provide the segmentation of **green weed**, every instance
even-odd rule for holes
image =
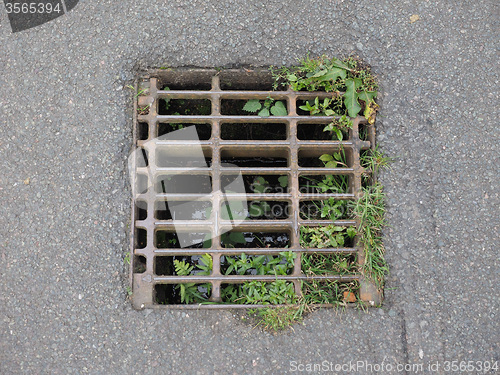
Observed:
[[[365,108],[372,109],[365,113],[366,119],[371,119],[376,107],[371,104],[377,96],[378,86],[376,80],[369,67],[361,63],[357,58],[351,57],[341,60],[324,56],[317,58],[311,58],[308,54],[298,65],[290,68],[285,67],[277,69],[271,68],[275,81],[274,88],[289,85],[293,91],[323,91],[336,93],[336,97],[343,97],[341,106],[336,101],[319,103],[319,100],[314,99],[314,106],[309,102],[304,109],[313,115],[320,114],[329,116],[334,115],[342,116],[347,114],[351,117],[356,117],[362,108],[359,101],[365,102]]]
[[[302,321],[303,315],[299,306],[279,306],[281,307],[269,308],[253,309],[249,310],[248,314],[254,317],[257,321],[256,326],[261,326],[263,329],[275,332],[285,330],[291,327],[295,324]]]
[[[364,247],[364,260],[360,269],[357,253],[332,253],[304,252],[301,256],[301,268],[306,275],[351,275],[361,272],[381,286],[388,269],[383,256],[384,249],[380,233],[384,224],[384,194],[380,184],[364,188],[362,197],[356,201],[338,200],[332,197],[313,203],[318,210],[311,219],[327,219],[333,221],[349,218],[359,218],[358,228],[327,225],[300,228],[300,245],[304,248],[333,248],[360,245]],[[376,80],[369,67],[353,57],[342,59],[324,57],[312,58],[308,54],[296,67],[271,68],[275,80],[274,89],[288,85],[293,91],[323,91],[332,93],[332,98],[305,100],[297,104],[299,109],[311,116],[328,116],[332,121],[322,130],[331,134],[332,139],[343,140],[345,135],[353,126],[352,119],[361,113],[372,125],[378,108],[376,101],[378,86]],[[341,308],[349,302],[360,303],[358,296],[359,282],[305,280],[301,282],[302,296],[295,295],[294,284],[286,280],[275,280],[271,282],[249,281],[240,284],[221,285],[222,303],[243,304],[284,305],[274,308],[267,308],[249,311],[257,320],[257,324],[266,329],[282,330],[303,319],[304,314],[323,304],[332,304]],[[221,258],[221,272],[226,275],[288,275],[293,269],[297,253],[285,250],[277,255],[253,255],[225,256]],[[330,194],[349,191],[349,180],[347,175],[330,175],[322,176],[301,176],[298,183],[310,193]],[[242,110],[263,117],[288,115],[286,103],[269,98],[260,100],[254,99],[246,101]],[[195,273],[210,275],[212,268],[211,257],[207,254],[195,265],[175,260],[176,275],[185,276]],[[367,175],[375,176],[381,167],[390,161],[376,148],[362,154],[360,162]],[[189,283],[176,286],[180,291],[182,303],[209,303],[199,292],[199,285]],[[340,168],[348,166],[344,149],[333,153],[320,155],[320,159],[326,168]],[[245,233],[233,231],[222,234],[221,239],[226,249],[247,244]],[[247,211],[242,207],[239,214],[244,215],[243,220],[262,216],[270,210],[268,202],[255,202]],[[271,184],[261,175],[252,182],[253,193],[266,193]],[[234,220],[233,214],[223,204],[221,215],[227,220]],[[282,176],[279,180],[281,187],[288,187],[288,177]],[[267,247],[258,237],[256,247]],[[210,294],[210,284],[202,284],[206,288]],[[171,105],[165,99],[166,109]],[[183,124],[173,125],[182,128]]]
[[[352,213],[350,211],[348,207],[348,201],[344,200],[337,200],[332,197],[328,198],[328,199],[320,201],[312,201],[309,206],[302,209],[301,216],[306,218],[308,220],[326,219],[327,220],[335,221],[352,217]],[[311,213],[311,208],[314,208],[312,212]],[[305,212],[307,210],[310,212]]]
[[[333,253],[306,253],[301,256],[302,268],[303,272],[307,275],[317,275],[332,274],[332,273],[341,275],[348,274],[352,274],[357,272],[358,265],[357,264],[357,254]]]
[[[343,228],[345,227],[330,225],[325,226],[312,227],[302,226],[300,229],[300,245],[304,248],[321,248],[340,247],[344,246],[353,240],[356,235],[356,229],[352,227]]]
[[[362,271],[366,276],[373,280],[378,287],[382,287],[384,282],[385,277],[389,271],[384,255],[385,250],[382,239],[382,229],[385,224],[385,202],[385,195],[381,184],[377,183],[369,187],[363,188],[363,195],[356,201],[351,202],[351,206],[355,215],[360,221],[358,229],[360,245],[364,247],[364,261]]]
[[[222,258],[227,264],[224,271],[225,275],[235,274],[240,275],[252,274],[255,275],[286,275],[293,269],[296,253],[289,251],[284,251],[275,256],[271,255],[250,255],[242,254],[238,256],[226,256]]]
[[[333,134],[337,135],[336,136],[336,139],[342,141],[343,139],[343,131],[345,131],[352,128],[353,124],[349,117],[345,116],[347,115],[343,115],[339,118],[334,120],[326,126],[323,130],[325,132],[329,132],[332,134],[332,139],[336,140],[333,138]]]
[[[314,305],[327,304],[331,304],[335,306],[346,306],[347,301],[349,301],[345,296],[357,295],[357,291],[359,288],[359,284],[357,281],[345,282],[340,282],[336,280],[328,281],[311,280],[311,281],[302,281],[303,303],[313,309]]]
[[[367,173],[377,176],[380,168],[389,166],[393,159],[385,156],[379,149],[378,145],[373,149],[369,150],[360,156],[360,163],[363,168],[367,169]]]
[[[199,303],[207,301],[199,292],[199,288],[205,288],[209,295],[211,291],[211,284],[209,283],[199,285],[194,283],[180,283],[174,287],[180,291],[181,303],[189,304],[197,302]],[[196,272],[197,275],[210,275],[212,271],[212,257],[208,254],[204,254],[199,260],[196,266],[200,271]],[[176,275],[181,276],[187,276],[195,274],[195,266],[189,264],[184,261],[174,260],[174,266]]]
[[[277,116],[287,116],[288,114],[285,103],[281,101],[274,101],[274,99],[268,98],[263,101],[255,99],[248,100],[245,104],[243,108],[244,111],[255,113],[262,117],[269,117],[270,115]]]

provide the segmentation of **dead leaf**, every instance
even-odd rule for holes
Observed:
[[[410,18],[410,23],[413,23],[419,20],[420,20],[420,19],[419,15],[413,14],[415,15],[411,15]]]
[[[378,112],[379,107],[372,99],[365,108],[364,113],[365,118],[366,118],[371,125],[375,123],[376,116],[377,110]]]
[[[29,185],[30,183],[30,178],[28,178],[30,177],[26,178],[23,182],[25,185]]]
[[[356,297],[354,293],[349,291],[344,291],[343,295],[344,301],[344,302],[349,303],[357,302],[356,301]]]

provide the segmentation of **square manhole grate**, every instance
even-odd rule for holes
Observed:
[[[305,274],[301,267],[303,254],[341,254],[362,266],[364,255],[355,238],[338,247],[318,248],[301,247],[301,229],[329,225],[346,228],[358,224],[351,216],[335,221],[324,220],[318,213],[322,200],[344,201],[357,199],[361,190],[363,169],[360,165],[360,154],[374,147],[375,129],[361,116],[352,119],[353,126],[339,141],[325,136],[323,129],[334,117],[309,115],[298,107],[309,100],[329,98],[337,94],[324,92],[270,91],[273,81],[269,71],[179,69],[152,71],[138,82],[138,95],[135,102],[134,141],[136,149],[131,165],[134,198],[132,214],[133,227],[131,237],[133,304],[135,308],[226,308],[245,307],[249,305],[228,302],[228,286],[255,281],[270,283],[283,279],[296,295],[301,295],[304,281],[357,283],[358,299],[378,304],[381,298],[375,287],[358,273],[331,273],[316,275]],[[268,261],[281,252],[291,264],[276,263],[273,267],[282,267],[287,272],[256,274],[251,269],[243,274],[232,272],[231,264],[242,256]],[[196,293],[206,299],[208,304],[180,304],[181,285],[195,287]],[[320,155],[342,153],[343,161],[330,168],[318,162]],[[336,180],[338,189],[322,192],[318,187],[323,178]],[[266,107],[266,103],[281,103],[278,108],[267,107],[273,113],[257,112]],[[177,260],[187,267],[184,273],[176,270]]]

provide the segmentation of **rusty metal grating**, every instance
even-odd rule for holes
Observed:
[[[304,218],[300,214],[301,205],[305,202],[329,199],[354,200],[361,190],[363,169],[360,165],[360,153],[374,147],[375,129],[362,117],[355,118],[347,138],[342,141],[306,139],[300,135],[301,128],[311,126],[323,126],[332,121],[331,117],[310,116],[298,110],[298,101],[329,97],[336,94],[320,92],[270,91],[272,79],[268,71],[224,70],[187,70],[158,70],[149,72],[147,77],[138,81],[138,96],[135,102],[134,145],[143,157],[140,162],[134,157],[131,167],[135,190],[132,213],[131,250],[132,257],[131,278],[133,294],[132,300],[135,308],[244,308],[250,305],[224,304],[221,298],[221,285],[236,284],[251,280],[271,282],[278,278],[293,283],[295,292],[300,296],[302,280],[312,279],[301,271],[301,255],[306,252],[357,254],[357,261],[363,263],[363,249],[355,246],[339,248],[305,249],[300,246],[299,227],[332,224],[340,226],[355,226],[356,220],[329,221]],[[278,254],[284,247],[245,247],[225,248],[220,235],[228,231],[246,232],[281,235],[287,245],[286,249],[297,253],[291,273],[286,275],[226,275],[221,272],[221,258],[236,255]],[[275,202],[286,208],[287,213],[274,220],[247,220],[236,223],[222,214],[224,203],[241,200]],[[182,283],[211,283],[210,301],[215,304],[195,305],[172,303],[158,304],[158,290]],[[225,179],[237,174],[244,176],[267,176],[271,179],[287,175],[288,185],[285,191],[241,194],[224,190]],[[286,102],[288,116],[261,117],[256,115],[232,114],[227,102],[270,98]],[[210,275],[177,276],[164,271],[173,257],[196,257],[206,253],[212,256],[213,268]],[[319,194],[300,189],[300,178],[318,175],[347,176],[348,190],[332,194]],[[160,232],[166,235],[183,232],[188,237],[208,234],[212,238],[209,248],[158,246],[158,236]],[[374,286],[357,274],[343,275],[312,276],[318,280],[359,281],[360,299],[378,304],[381,297]],[[195,202],[202,210],[211,206],[205,217],[187,218],[182,216],[175,218],[167,210],[158,208],[167,201],[171,204],[182,204],[187,201]],[[274,136],[248,140],[243,137],[229,137],[225,134],[232,124],[252,124],[273,133],[272,129],[277,129]],[[306,160],[341,148],[345,150],[347,166],[343,168],[328,168],[309,165]],[[207,113],[164,114],[162,103],[165,99],[192,101],[208,108]],[[194,124],[200,140],[161,138],[166,126],[172,128],[173,124]],[[197,146],[201,148],[203,165],[186,164],[181,157]],[[164,191],[162,180],[180,177],[184,191]],[[167,154],[180,163],[164,163],[159,156]],[[227,161],[237,164],[228,166]],[[258,159],[253,165],[252,158]],[[170,90],[162,90],[167,85]]]

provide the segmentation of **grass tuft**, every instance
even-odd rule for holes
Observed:
[[[363,188],[363,194],[360,199],[351,203],[353,211],[360,221],[358,230],[359,242],[364,248],[364,255],[365,259],[361,271],[375,283],[380,288],[383,286],[385,278],[389,271],[387,264],[384,258],[385,248],[382,239],[382,229],[386,223],[384,218],[385,212],[385,195],[383,191],[383,187],[380,183],[376,183],[375,185]]]
[[[303,316],[300,306],[279,306],[281,307],[255,309],[249,310],[249,315],[251,315],[255,318],[257,322],[256,326],[261,326],[263,329],[271,331],[282,331],[291,328],[294,324],[302,322]]]

